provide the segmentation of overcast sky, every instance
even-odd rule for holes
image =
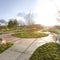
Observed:
[[[37,15],[35,19],[36,23],[40,23],[46,25],[52,25],[56,24],[56,14],[59,9],[60,11],[60,0],[0,0],[0,19],[5,19],[6,20],[11,18],[15,18],[19,12],[22,13],[20,12],[26,13],[30,11],[32,11],[32,12],[37,14],[35,15]]]

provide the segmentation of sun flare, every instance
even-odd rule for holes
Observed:
[[[47,26],[55,25],[56,23],[56,13],[57,11],[55,6],[51,1],[47,0],[42,0],[40,4],[40,0],[37,0],[37,3],[33,11],[34,12],[38,15],[37,16],[35,19],[36,23],[37,23]]]

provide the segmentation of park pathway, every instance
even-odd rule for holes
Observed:
[[[19,38],[13,37],[9,34],[4,34],[1,36],[5,36],[5,38],[9,41],[15,42],[14,43],[14,45],[10,48],[5,51],[1,54],[0,55],[0,60],[29,60],[30,57],[37,47],[38,47],[46,43],[50,42],[54,42],[51,34],[49,34],[49,36],[41,38],[33,38],[29,39],[25,38]]]

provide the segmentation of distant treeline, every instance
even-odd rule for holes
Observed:
[[[5,27],[7,26],[0,26],[0,30],[3,29],[7,28]]]
[[[17,25],[18,29],[22,29],[21,28],[25,30],[36,30],[34,31],[39,30],[45,28],[41,25],[39,24],[35,24],[33,25],[26,25],[22,26],[18,26]],[[3,29],[9,28],[6,26],[0,26],[0,30]]]

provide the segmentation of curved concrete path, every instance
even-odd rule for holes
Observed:
[[[23,38],[25,39],[12,37],[11,36],[10,34],[6,34],[1,36],[5,36],[6,39],[10,41],[14,42],[14,45],[10,48],[5,51],[1,54],[0,55],[0,60],[29,60],[30,57],[37,47],[38,47],[46,43],[50,42],[54,42],[52,36],[53,35],[50,35],[46,37],[40,38],[35,38],[29,39]]]

